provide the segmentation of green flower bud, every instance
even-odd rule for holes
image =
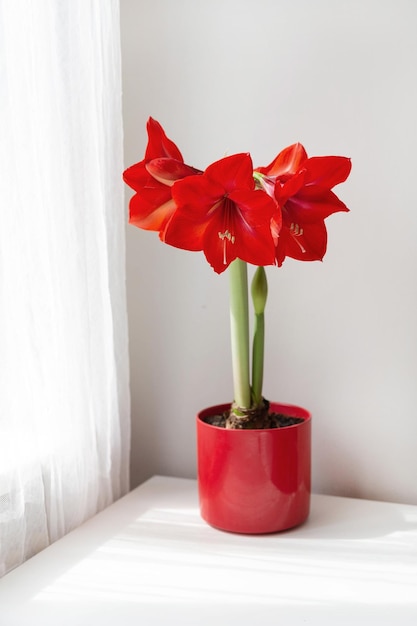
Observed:
[[[260,265],[257,269],[254,275],[251,286],[251,292],[255,313],[257,315],[263,314],[265,309],[267,299],[268,289],[266,273],[264,267]]]

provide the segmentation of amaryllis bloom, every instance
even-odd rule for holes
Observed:
[[[282,224],[278,224],[272,219],[272,228],[276,241],[276,259],[279,267],[287,256],[304,261],[322,260],[327,250],[327,232],[324,220],[333,213],[350,209],[330,190],[336,185],[345,181],[351,170],[350,158],[336,156],[314,157],[309,158],[303,146],[297,143],[281,151],[271,164],[257,169],[255,175],[258,185],[274,198],[282,213]]]
[[[273,199],[262,190],[256,190],[253,175],[253,164],[249,154],[236,154],[222,159],[210,165],[202,175],[188,177],[177,181],[172,188],[172,193],[177,209],[166,229],[163,239],[168,244],[187,250],[203,250],[208,261],[217,273],[222,273],[236,257],[253,265],[270,265],[275,263],[275,247],[270,225],[271,219],[277,208]]]
[[[223,158],[208,166],[204,172],[185,165],[179,149],[167,136],[158,122],[150,118],[148,122],[148,144],[144,159],[124,172],[124,181],[137,192],[130,202],[130,222],[140,228],[158,231],[162,241],[178,248],[191,251],[203,251],[209,264],[219,275],[229,267],[231,338],[233,380],[233,396],[225,424],[226,428],[248,429],[271,428],[269,405],[262,393],[264,357],[264,317],[268,288],[264,265],[281,265],[286,256],[305,261],[323,259],[327,245],[327,234],[324,220],[335,211],[349,211],[331,190],[348,177],[351,168],[350,159],[335,156],[309,158],[301,143],[290,146],[278,154],[271,164],[253,171],[252,159],[248,153],[237,154]],[[247,263],[257,266],[250,290],[253,306],[253,328],[252,359],[250,359],[249,325],[249,292]]]
[[[147,123],[148,141],[144,159],[140,162],[126,169],[123,175],[123,179],[136,193],[130,201],[129,209],[130,215],[129,222],[142,229],[158,231],[162,232],[176,208],[171,196],[171,187],[175,180],[198,173],[201,171],[184,164],[183,158],[177,146],[166,135],[162,127],[156,120],[149,118]]]

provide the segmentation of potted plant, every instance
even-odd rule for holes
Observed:
[[[230,280],[231,347],[234,389],[232,402],[207,408],[197,415],[198,479],[201,515],[210,525],[233,532],[256,533],[276,532],[301,524],[308,517],[310,496],[311,416],[305,408],[266,401],[262,393],[264,351],[264,316],[267,294],[266,265],[281,266],[286,257],[307,261],[322,260],[327,249],[327,233],[324,220],[333,212],[349,210],[331,189],[345,181],[351,170],[350,159],[340,156],[308,157],[304,147],[298,143],[283,149],[268,166],[254,169],[249,153],[234,154],[212,163],[203,171],[185,164],[181,153],[175,143],[169,139],[158,122],[151,118],[147,122],[148,142],[143,160],[127,169],[123,175],[124,180],[135,192],[130,201],[130,223],[142,229],[157,231],[161,240],[170,245],[190,251],[203,251],[212,268],[219,274],[228,269]],[[254,316],[252,351],[250,356],[248,264],[256,266],[251,288]]]

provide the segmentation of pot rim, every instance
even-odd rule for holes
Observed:
[[[307,423],[311,422],[312,414],[306,409],[298,405],[279,402],[271,401],[269,405],[282,407],[287,410],[296,409],[296,415],[292,415],[289,412],[289,416],[303,418],[303,422],[287,426],[283,426],[279,428],[251,429],[227,429],[210,424],[204,420],[204,416],[212,414],[212,411],[222,412],[231,406],[231,402],[209,406],[197,412],[197,420],[203,425],[223,432],[236,433],[245,433],[278,432],[302,427]]]

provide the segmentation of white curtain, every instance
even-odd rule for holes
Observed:
[[[124,227],[121,98],[119,11],[118,0],[0,0],[0,541],[0,576],[96,513],[128,490],[129,418],[127,327],[125,304]]]

